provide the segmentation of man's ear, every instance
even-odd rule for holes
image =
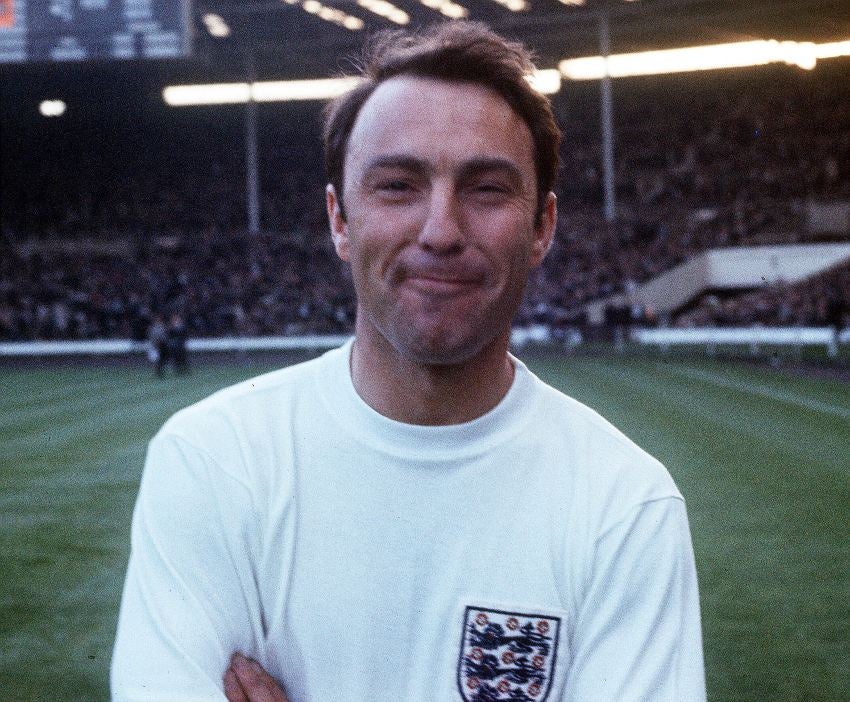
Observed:
[[[338,197],[332,184],[326,185],[326,204],[332,240],[337,254],[344,261],[349,261],[350,255],[350,243],[348,233],[348,226],[343,216],[340,199]]]
[[[532,268],[540,265],[551,247],[553,242],[557,221],[557,199],[554,193],[550,191],[547,196],[539,224],[535,228],[535,233],[531,256],[531,262]]]

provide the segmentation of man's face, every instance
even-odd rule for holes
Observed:
[[[550,194],[541,224],[535,228],[536,188],[533,141],[527,125],[498,94],[482,86],[399,76],[380,85],[361,109],[349,139],[345,165],[344,194],[347,220],[342,219],[333,187],[328,187],[328,207],[335,246],[341,259],[350,262],[358,301],[357,335],[378,333],[406,360],[430,364],[454,364],[470,360],[495,341],[505,339],[522,296],[529,269],[540,263],[550,245],[555,223],[555,196]]]

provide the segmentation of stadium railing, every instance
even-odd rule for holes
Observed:
[[[719,346],[746,346],[755,354],[762,347],[791,347],[798,348],[816,346],[824,346],[830,356],[837,355],[838,345],[850,343],[850,328],[838,332],[832,327],[755,327],[713,328],[672,328],[634,329],[631,334],[632,341],[645,346],[656,346],[662,349],[668,349],[675,346],[703,347],[713,349]]]
[[[823,346],[830,352],[839,344],[850,344],[850,328],[837,332],[832,327],[749,327],[745,328],[675,328],[633,329],[630,340],[640,345],[667,348],[674,346],[714,347],[719,346],[786,346],[790,347]],[[87,340],[0,342],[0,357],[10,357],[126,355],[146,354],[150,347],[147,342],[124,339]],[[350,337],[346,335],[305,335],[299,336],[197,338],[187,340],[187,351],[194,352],[302,351],[330,349],[342,345]],[[512,345],[520,347],[530,344],[551,344],[554,340],[549,328],[543,324],[527,327],[515,328],[512,333]],[[570,336],[572,346],[581,344],[581,334]]]

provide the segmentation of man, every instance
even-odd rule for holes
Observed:
[[[552,241],[557,214],[553,189],[559,136],[548,102],[524,80],[533,67],[525,51],[473,23],[449,23],[416,36],[387,34],[370,48],[361,86],[331,105],[326,116],[327,204],[335,250],[351,267],[357,298],[355,340],[319,358],[233,387],[175,415],[152,440],[134,518],[132,550],[112,667],[113,699],[327,702],[549,700],[703,700],[704,690],[696,576],[683,501],[665,469],[589,409],[545,385],[508,352],[510,328],[529,270],[541,263]]]
[[[148,357],[155,365],[155,373],[157,377],[162,377],[166,366],[170,361],[167,340],[167,329],[160,314],[155,314],[149,328],[147,333],[148,343]]]

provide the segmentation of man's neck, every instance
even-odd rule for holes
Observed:
[[[513,381],[514,368],[507,351],[508,339],[497,339],[473,358],[463,363],[447,365],[424,364],[404,359],[384,338],[360,331],[355,338],[351,361],[351,370],[354,387],[363,400],[380,414],[397,421],[412,424],[437,426],[464,423],[481,416],[495,407],[507,393]]]

